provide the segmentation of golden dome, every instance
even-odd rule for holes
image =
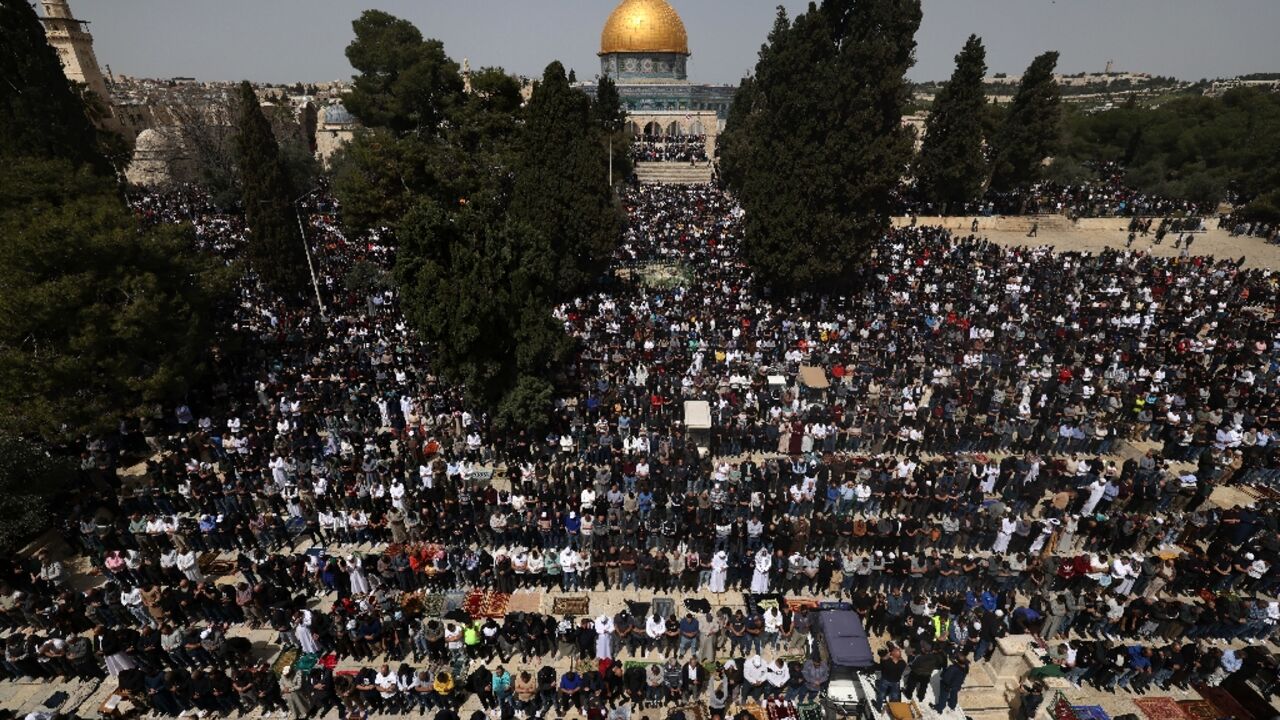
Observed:
[[[689,55],[687,34],[681,18],[666,0],[622,0],[611,14],[604,27],[601,38],[601,55],[616,53],[676,53]]]

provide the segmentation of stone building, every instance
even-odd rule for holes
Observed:
[[[320,109],[315,135],[316,155],[324,165],[328,166],[334,153],[353,138],[355,132],[360,126],[358,121],[340,102],[336,101]]]
[[[58,54],[65,76],[74,83],[83,85],[100,99],[106,114],[99,121],[105,128],[126,134],[131,138],[133,134],[116,112],[107,81],[100,67],[93,48],[93,38],[88,29],[88,22],[74,17],[66,0],[41,0],[43,15],[40,19],[44,27],[46,39]]]
[[[714,153],[715,140],[726,118],[735,88],[728,85],[693,84],[688,79],[688,66],[691,55],[687,32],[678,12],[665,0],[622,0],[609,16],[602,31],[599,55],[602,74],[614,80],[631,122],[633,134],[706,135],[709,155]],[[585,83],[582,88],[592,95],[596,89],[594,84]]]

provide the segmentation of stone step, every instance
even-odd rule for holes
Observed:
[[[961,689],[958,697],[960,706],[970,713],[977,711],[1002,709],[1008,711],[1009,703],[1003,691],[999,690],[972,688],[966,686]]]
[[[1010,720],[1012,713],[1008,706],[1000,709],[978,710],[972,710],[966,707],[965,710],[965,716],[966,720]]]
[[[690,165],[686,163],[672,162],[642,162],[635,165],[636,178],[643,184],[704,184],[710,182],[712,175],[712,167],[708,165]]]

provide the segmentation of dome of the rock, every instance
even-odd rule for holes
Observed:
[[[688,38],[683,22],[678,14],[666,0],[622,0],[609,17],[602,32],[600,55],[618,53],[673,53],[689,55]]]

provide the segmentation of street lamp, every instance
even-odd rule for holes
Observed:
[[[328,322],[325,306],[320,292],[308,242],[304,222],[303,224],[299,203],[316,193],[321,188],[317,187],[294,200],[295,215],[299,225],[300,235],[306,257],[311,280],[318,304],[322,321]]]

